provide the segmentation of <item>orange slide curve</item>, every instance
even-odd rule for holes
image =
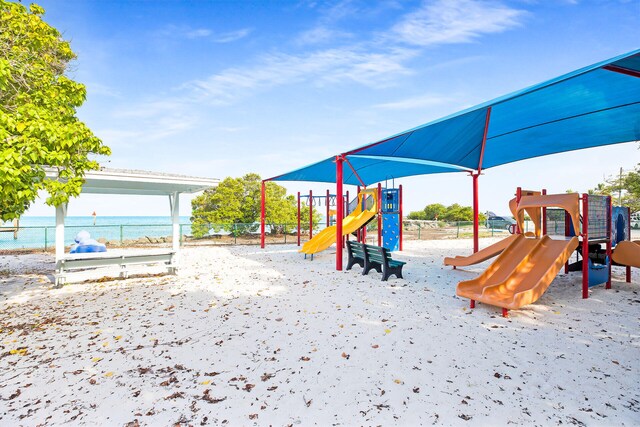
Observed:
[[[517,235],[510,235],[510,236],[495,243],[473,254],[466,256],[445,257],[444,262],[444,266],[453,266],[457,267],[473,265],[480,263],[494,257],[502,252],[517,238]]]
[[[516,309],[535,302],[546,290],[578,245],[578,240],[575,236],[569,240],[555,240],[545,235],[540,239],[533,239],[518,235],[511,243],[486,270],[476,279],[460,282],[456,290],[457,295],[488,304],[508,309]]]
[[[616,246],[612,254],[612,260],[616,263],[622,265],[635,267],[640,268],[640,241],[620,241]]]

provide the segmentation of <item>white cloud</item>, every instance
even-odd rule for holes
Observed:
[[[411,72],[402,64],[415,55],[415,51],[407,49],[392,49],[381,52],[370,52],[358,47],[328,49],[301,55],[292,55],[280,53],[263,56],[253,67],[227,69],[204,80],[191,82],[188,86],[212,102],[223,104],[231,102],[253,90],[307,81],[317,84],[336,83],[350,80],[364,85],[382,85],[389,84],[394,76],[405,74]]]
[[[209,37],[212,33],[212,31],[208,29],[196,29],[194,30],[187,30],[184,32],[184,36],[189,39],[193,39],[200,38]]]
[[[519,26],[526,12],[497,2],[466,0],[441,0],[434,2],[424,3],[420,9],[407,15],[397,24],[392,27],[393,38],[412,45],[421,46],[431,46],[440,44],[461,43],[471,42],[483,34],[498,33]]]
[[[252,33],[253,29],[249,28],[244,28],[239,30],[223,33],[215,36],[211,39],[216,43],[228,43],[239,40],[246,37]]]
[[[246,37],[252,33],[253,29],[249,28],[242,28],[237,30],[225,32],[217,32],[211,29],[205,28],[194,28],[187,26],[173,25],[169,25],[154,33],[155,35],[163,39],[169,38],[174,39],[186,39],[191,40],[200,39],[209,40],[215,43],[228,43],[239,40]]]
[[[339,39],[349,38],[352,36],[350,33],[329,28],[323,25],[319,25],[309,30],[305,31],[299,35],[296,41],[297,45],[315,45],[330,42]]]

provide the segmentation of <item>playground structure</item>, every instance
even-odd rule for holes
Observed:
[[[517,161],[570,151],[636,141],[640,118],[640,48],[633,51],[584,67],[450,115],[353,149],[347,150],[300,168],[269,178],[265,181],[302,181],[335,183],[337,199],[342,199],[344,184],[365,186],[384,181],[389,176],[396,178],[429,174],[466,173],[472,178],[473,200],[473,239],[474,253],[479,251],[479,178],[485,170]],[[336,270],[342,270],[342,221],[337,221],[335,232],[336,252],[335,256]],[[342,219],[343,205],[337,203],[337,217]],[[262,195],[264,219],[264,182]],[[264,236],[264,223],[261,227]]]
[[[309,215],[309,239],[302,247],[299,252],[311,256],[328,248],[335,242],[336,231],[340,226],[342,239],[341,249],[344,248],[344,241],[352,233],[358,242],[366,243],[366,235],[367,225],[377,217],[378,245],[386,248],[390,251],[402,250],[403,243],[402,226],[402,184],[395,188],[387,188],[388,181],[383,188],[381,182],[374,188],[366,188],[357,187],[357,195],[354,200],[349,202],[349,191],[343,199],[341,203],[337,203],[338,198],[327,191],[325,196],[314,196],[311,190],[308,196],[298,192],[297,229],[297,245],[301,246],[301,209],[302,201],[306,200],[310,208]],[[321,205],[324,201],[326,208],[326,227],[314,236],[313,231],[313,205]],[[264,193],[261,202],[261,247],[265,248],[265,234],[264,217],[266,202]],[[334,211],[329,208],[333,206],[342,208],[335,211],[335,224],[330,219]],[[336,220],[340,217],[341,221]]]
[[[346,235],[356,232],[367,225],[377,214],[379,202],[378,193],[375,189],[365,190],[359,192],[357,198],[357,204],[354,210],[341,221],[343,241]],[[304,244],[299,252],[312,256],[317,253],[326,249],[334,243],[337,224],[336,225],[327,227]]]
[[[628,241],[630,220],[628,209],[615,208],[619,216],[612,217],[611,197],[576,193],[548,195],[544,192],[524,191],[518,188],[516,198],[510,201],[510,207],[517,221],[516,234],[469,256],[445,259],[445,265],[461,266],[474,264],[498,255],[497,259],[476,279],[460,282],[456,290],[457,295],[469,298],[471,308],[475,308],[475,300],[502,308],[505,317],[510,309],[516,309],[534,302],[542,296],[564,265],[565,274],[572,271],[582,271],[582,298],[588,298],[589,287],[604,284],[608,290],[611,286],[611,271],[612,259],[620,265],[627,265],[627,282],[630,282],[630,266],[640,264],[640,245]],[[562,239],[553,238],[547,233],[550,214],[555,219],[557,232],[557,219],[562,218]],[[529,215],[535,226],[534,233],[522,233],[525,212]],[[576,262],[569,264],[569,259],[576,250]]]
[[[18,234],[20,226],[19,225],[19,219],[14,219],[11,224],[12,225],[0,225],[0,232],[6,232],[13,233],[13,236],[14,240],[18,239]]]

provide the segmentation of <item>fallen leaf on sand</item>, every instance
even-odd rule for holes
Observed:
[[[379,348],[379,345],[375,344],[371,346],[374,350],[375,349]]]
[[[114,374],[114,372],[108,372],[103,375],[106,377],[112,377]]]

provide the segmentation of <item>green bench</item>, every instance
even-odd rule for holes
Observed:
[[[382,274],[382,281],[387,281],[391,275],[396,275],[397,278],[403,278],[402,273],[402,269],[406,262],[393,260],[390,251],[383,247],[364,244],[353,241],[347,241],[348,256],[349,256],[346,269],[349,270],[356,264],[360,265],[363,269],[362,274],[367,275],[373,269]]]

